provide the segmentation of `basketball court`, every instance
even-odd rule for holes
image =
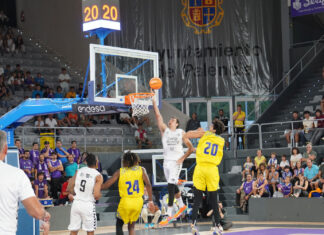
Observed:
[[[276,234],[277,235],[317,235],[324,234],[324,223],[305,223],[283,222],[234,222],[233,227],[229,230],[222,233],[227,234],[257,235],[261,234],[268,235]],[[182,224],[178,224],[176,229],[171,224],[169,227],[161,228],[156,229],[144,230],[142,226],[137,225],[136,229],[137,234],[146,235],[190,235],[192,234],[188,223],[184,223]],[[101,227],[96,230],[96,234],[107,235],[111,235],[115,234],[115,226],[110,226],[106,227]],[[210,223],[206,223],[202,222],[199,226],[200,231],[200,235],[210,235]],[[56,232],[52,232],[49,234],[54,235],[58,234],[63,235],[67,235],[70,233],[67,231],[58,231]],[[83,231],[80,231],[80,235],[87,234]]]

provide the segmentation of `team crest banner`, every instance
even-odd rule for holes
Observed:
[[[324,12],[324,0],[291,0],[291,16],[294,17],[311,14],[322,12]]]

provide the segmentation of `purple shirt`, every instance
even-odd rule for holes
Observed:
[[[39,162],[38,162],[35,167],[36,168],[38,173],[43,172],[44,174],[46,179],[49,180],[50,180],[50,175],[47,164],[46,163],[46,162],[41,163]]]
[[[282,173],[282,178],[284,179],[288,176],[292,177],[292,173],[289,171],[288,173],[284,171]]]
[[[57,170],[52,172],[51,173],[51,177],[54,178],[60,178],[62,175],[61,171]],[[51,163],[51,166],[54,167],[58,167],[61,163],[61,161],[59,160],[54,161],[50,160],[49,159],[49,163]]]
[[[19,157],[21,154],[25,154],[25,150],[23,148],[21,148],[17,150],[19,151]]]
[[[51,156],[54,152],[54,150],[50,149],[49,150],[49,156]],[[46,152],[46,148],[45,148],[41,150],[41,154],[47,153]]]
[[[251,182],[247,182],[247,181],[243,183],[243,189],[246,195],[247,195],[252,191],[253,187],[253,185],[254,181],[252,180]]]
[[[78,148],[74,149],[71,148],[67,150],[67,152],[73,155],[74,155],[74,162],[78,163],[78,160],[81,154],[79,149]]]
[[[257,182],[257,186],[258,188],[262,185],[264,184],[265,180],[262,181],[258,180]],[[264,187],[266,191],[269,191],[268,185],[265,185]]]
[[[289,183],[288,185],[284,184],[282,184],[282,186],[281,189],[282,187],[282,192],[285,196],[290,194],[292,185]]]
[[[296,176],[300,176],[299,175],[304,173],[304,168],[299,168],[301,169],[296,169],[295,168],[294,173]]]
[[[34,165],[33,166],[33,162],[29,159],[25,160],[26,159],[21,159],[20,162],[20,167],[22,170],[26,170],[26,169],[30,171],[32,170]],[[29,173],[25,172],[28,177],[30,178],[32,177],[31,173]]]
[[[34,165],[36,165],[39,161],[39,157],[40,153],[39,150],[31,150],[30,153],[30,158]]]
[[[34,185],[38,185],[38,198],[45,198],[45,185],[47,185],[47,181],[45,179],[41,181],[37,180],[34,181]]]

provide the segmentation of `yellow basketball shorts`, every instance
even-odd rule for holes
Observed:
[[[205,191],[207,187],[207,192],[208,191],[217,191],[219,187],[219,180],[220,180],[218,168],[217,166],[208,164],[204,164],[202,165],[196,165],[193,176],[193,183],[196,189],[203,191]]]
[[[143,199],[141,198],[127,198],[123,197],[125,198],[121,198],[120,202],[118,206],[117,213],[117,217],[123,220],[124,223],[127,224],[132,223],[137,221],[140,215],[143,205]]]

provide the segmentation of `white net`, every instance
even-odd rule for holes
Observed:
[[[132,111],[132,116],[136,116],[138,117],[143,116],[149,113],[149,106],[151,103],[152,96],[155,94],[146,93],[148,94],[134,94],[130,95],[130,99],[132,107],[133,113]]]

